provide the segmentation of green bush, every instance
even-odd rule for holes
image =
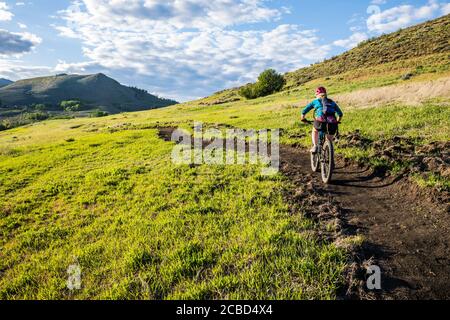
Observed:
[[[254,84],[248,84],[240,89],[238,94],[247,99],[254,99],[258,97],[255,89],[256,85]]]
[[[258,78],[257,86],[257,90],[260,94],[265,95],[267,95],[280,91],[285,83],[284,77],[273,69],[269,69],[260,74]]]
[[[44,112],[47,108],[45,104],[35,104],[32,106],[34,110],[43,112],[43,110]]]
[[[405,74],[400,78],[405,81],[407,80],[410,80],[414,75],[413,73],[409,72]]]
[[[26,116],[25,114],[26,119],[34,121],[40,121],[45,120],[49,118],[49,116],[47,113],[38,111],[40,112],[27,113]]]
[[[285,83],[284,77],[272,69],[268,69],[263,72],[259,75],[258,80],[255,84],[249,84],[243,87],[239,90],[239,94],[244,97],[248,99],[254,99],[260,97],[266,96],[272,94],[281,90]]]
[[[62,101],[60,104],[61,108],[65,111],[70,112],[80,111],[81,110],[83,106],[80,100],[69,100],[67,101]]]
[[[100,110],[96,110],[91,113],[90,112],[90,117],[94,118],[97,117],[104,117],[109,115],[109,113],[105,111]]]
[[[6,130],[12,128],[12,124],[10,120],[8,119],[4,119],[4,120],[0,122],[0,131]]]

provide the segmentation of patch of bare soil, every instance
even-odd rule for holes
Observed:
[[[421,198],[420,193],[414,192],[414,186],[405,179],[390,177],[382,178],[369,169],[341,159],[337,160],[334,183],[330,185],[323,185],[318,174],[312,174],[310,168],[310,157],[308,153],[293,147],[283,146],[281,149],[282,171],[299,189],[314,190],[313,195],[327,198],[327,202],[317,203],[307,199],[308,193],[304,194],[301,201],[305,201],[305,211],[313,209],[319,217],[331,211],[338,220],[344,234],[363,235],[366,241],[354,256],[353,270],[349,270],[349,286],[347,291],[342,293],[342,298],[369,299],[450,299],[450,224],[448,213],[440,205]],[[382,271],[382,291],[367,291],[363,268],[368,265],[378,265]],[[309,182],[304,180],[308,176]]]

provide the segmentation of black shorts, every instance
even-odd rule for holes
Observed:
[[[319,131],[322,131],[330,135],[335,135],[337,132],[338,128],[338,124],[336,123],[332,123],[320,122],[316,120],[315,122],[314,120],[314,128]]]

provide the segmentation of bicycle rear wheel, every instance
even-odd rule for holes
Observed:
[[[322,179],[325,184],[329,184],[331,182],[334,169],[334,148],[332,142],[331,143],[328,139],[323,147],[322,156],[321,167]]]

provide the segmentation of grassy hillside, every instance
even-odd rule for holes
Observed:
[[[307,68],[302,69],[286,74],[287,88],[295,87],[315,79],[334,75],[357,69],[393,62],[439,53],[448,53],[450,50],[450,14],[449,15],[418,25],[376,38],[361,43],[357,47],[338,56]]]
[[[18,107],[29,106],[36,104],[44,104],[50,109],[55,109],[62,101],[79,100],[88,108],[99,108],[112,114],[117,112],[145,110],[162,107],[177,103],[173,101],[159,98],[139,89],[127,87],[122,85],[116,81],[102,74],[88,75],[84,76],[80,75],[70,75],[62,74],[60,75],[21,80],[4,87],[0,89],[0,99],[4,107],[20,106]]]
[[[388,162],[376,147],[390,141],[411,141],[418,149],[450,140],[450,76],[448,51],[348,71],[339,75],[322,77],[274,95],[249,101],[213,102],[219,99],[230,99],[229,90],[202,100],[154,110],[120,114],[106,117],[50,120],[0,132],[0,299],[42,298],[81,299],[182,299],[221,298],[266,299],[333,299],[344,282],[343,271],[349,263],[346,248],[320,237],[319,226],[300,212],[292,212],[284,193],[295,191],[285,176],[262,177],[258,165],[236,166],[205,165],[193,166],[171,164],[171,152],[174,144],[158,138],[156,127],[171,125],[190,129],[194,121],[203,121],[209,126],[231,126],[243,128],[281,128],[283,144],[308,146],[310,127],[299,123],[300,108],[313,98],[313,89],[320,84],[326,85],[346,114],[340,131],[345,135],[359,130],[358,137],[366,143],[362,148],[358,142],[338,146],[340,154],[374,166],[384,166],[396,172],[409,165],[406,161]],[[449,188],[449,177],[429,170],[426,175],[415,176],[422,186]],[[82,274],[82,290],[69,291],[66,286],[68,267],[74,264],[80,265]]]

